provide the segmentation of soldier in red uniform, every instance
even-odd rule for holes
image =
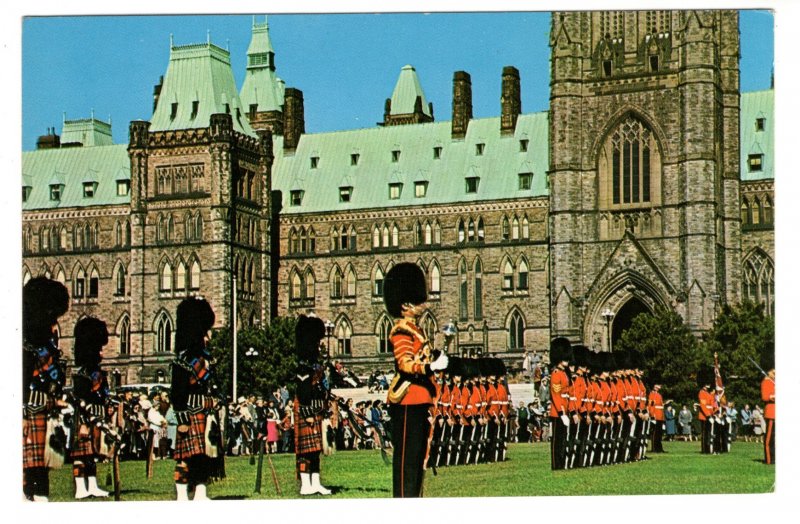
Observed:
[[[663,398],[660,392],[661,384],[655,383],[650,391],[647,402],[650,418],[654,421],[654,425],[651,444],[651,453],[665,453],[662,443],[662,439],[665,423],[664,403]]]
[[[589,436],[591,420],[586,420],[587,412],[587,400],[588,384],[586,380],[586,374],[588,370],[588,349],[584,346],[575,346],[573,350],[573,364],[574,372],[570,394],[570,406],[572,451],[569,468],[581,467]]]
[[[506,368],[501,359],[496,359],[496,371],[497,381],[496,385],[497,395],[497,401],[500,408],[499,419],[500,428],[499,429],[499,452],[496,461],[504,461],[506,452],[509,435],[509,410],[511,401],[506,382]]]
[[[698,393],[698,419],[701,424],[701,453],[708,454],[713,452],[712,442],[714,437],[714,415],[716,411],[716,403],[712,389],[715,382],[715,376],[712,368],[708,366],[704,366],[697,372],[697,379],[698,385],[701,389]]]
[[[394,349],[395,369],[398,378],[392,381],[387,400],[392,421],[393,467],[393,497],[422,497],[424,471],[424,460],[427,454],[427,445],[430,429],[429,412],[435,393],[434,372],[447,369],[448,357],[443,353],[435,358],[425,334],[416,321],[426,308],[427,292],[425,275],[418,265],[411,263],[401,263],[394,266],[387,274],[384,280],[384,300],[387,311],[396,321],[390,333],[390,340]]]
[[[460,453],[461,439],[464,431],[464,427],[462,423],[463,407],[461,396],[461,377],[464,373],[462,360],[458,357],[451,357],[448,367],[448,372],[451,378],[450,395],[450,405],[448,423],[450,435],[450,439],[447,443],[447,455],[445,465],[455,465]]]
[[[774,354],[766,354],[762,356],[762,367],[767,370],[767,376],[761,381],[761,397],[765,405],[764,417],[767,423],[766,433],[764,439],[765,464],[770,465],[775,464],[775,377]]]
[[[549,414],[552,431],[551,442],[551,470],[566,469],[566,448],[570,423],[569,410],[569,396],[570,381],[567,371],[569,363],[572,358],[570,342],[565,338],[557,337],[550,342],[550,362],[552,367],[550,382],[550,395],[551,399]]]

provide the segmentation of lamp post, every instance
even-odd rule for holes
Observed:
[[[236,272],[234,271],[232,275],[232,324],[232,345],[233,349],[232,360],[233,358],[232,367],[233,378],[232,387],[233,401],[237,402],[237,381],[238,371],[237,366],[238,356],[237,333],[237,283]]]
[[[611,333],[610,329],[611,323],[615,315],[610,309],[606,308],[601,314],[606,323],[609,352],[613,352],[613,346],[611,337]]]
[[[324,325],[327,338],[327,346],[326,350],[329,358],[331,355],[331,349],[330,347],[331,343],[331,339],[335,325],[329,320],[327,320]]]
[[[254,357],[259,355],[259,352],[252,347],[251,347],[246,351],[245,356],[250,357]]]

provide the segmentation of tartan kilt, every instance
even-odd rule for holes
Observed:
[[[98,455],[101,455],[101,444],[103,436],[101,429],[95,426],[89,426],[89,435],[85,437],[82,437],[78,435],[75,436],[74,446],[70,456],[74,459],[85,458],[91,458]]]
[[[190,414],[189,429],[186,433],[177,432],[174,453],[174,458],[179,461],[184,460],[196,455],[205,455],[205,444],[206,414],[202,411],[195,414]]]
[[[45,458],[45,451],[47,420],[47,415],[45,410],[38,413],[28,413],[26,410],[23,415],[23,468],[46,467]]]
[[[294,437],[295,445],[295,454],[299,455],[318,452],[322,452],[323,448],[321,424],[322,417],[318,415],[314,417],[314,422],[310,425],[304,418],[300,416],[299,406],[299,402],[295,401],[294,405],[295,425]]]

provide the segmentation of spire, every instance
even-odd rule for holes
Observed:
[[[400,124],[429,122],[433,121],[433,106],[427,102],[416,72],[413,66],[407,65],[402,68],[391,97],[386,104],[383,125],[395,125]]]
[[[252,36],[247,52],[247,65],[245,77],[240,93],[243,108],[252,122],[265,119],[276,122],[277,127],[273,126],[271,129],[276,135],[281,133],[279,114],[284,103],[284,92],[282,84],[275,71],[275,54],[269,36],[269,28],[266,15],[263,22],[258,22],[254,15],[252,25]],[[275,113],[269,118],[266,113]]]
[[[248,59],[247,69],[258,68],[268,68],[273,71],[275,70],[274,57],[274,50],[271,43],[269,35],[269,28],[266,16],[263,23],[259,23],[253,18],[251,41],[247,51]]]

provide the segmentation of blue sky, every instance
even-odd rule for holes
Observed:
[[[549,91],[549,13],[506,12],[502,13],[360,14],[270,15],[270,36],[276,52],[277,73],[288,85],[303,90],[307,133],[374,126],[382,118],[384,102],[390,96],[402,65],[411,64],[417,69],[427,100],[433,102],[436,120],[450,120],[453,71],[464,70],[472,75],[474,117],[499,115],[500,77],[504,65],[515,65],[521,73],[523,112],[547,110]],[[136,119],[148,120],[152,113],[153,87],[168,66],[170,33],[176,45],[204,42],[209,37],[214,44],[229,49],[237,85],[241,88],[252,21],[252,15],[219,15],[211,16],[142,16],[24,17],[22,47],[22,149],[34,150],[37,137],[53,126],[59,134],[64,112],[68,119],[87,118],[93,109],[97,119],[112,118],[114,142],[126,143],[129,121]],[[769,87],[773,60],[773,15],[766,11],[743,11],[741,17],[741,87],[744,92]]]

